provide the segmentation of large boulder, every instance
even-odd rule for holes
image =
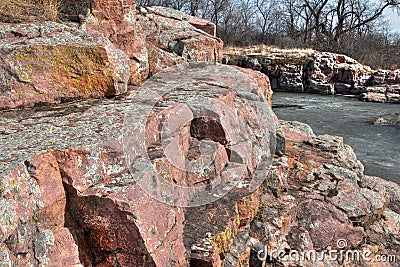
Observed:
[[[124,1],[98,0],[92,1],[62,0],[60,3],[60,8],[65,20],[79,22],[81,26],[93,34],[101,35],[102,37],[111,41],[116,47],[122,51],[129,60],[130,74],[130,78],[129,82],[134,85],[140,85],[147,77],[149,73],[148,60],[148,53],[144,41],[144,36],[139,24],[137,25],[136,20],[135,9],[136,5],[134,0]]]
[[[135,12],[135,0],[61,0],[60,5],[61,12],[64,16],[64,19],[77,22],[84,25],[90,31],[94,31],[102,33],[104,37],[112,42],[130,58],[134,55],[135,49],[135,43],[131,41],[135,40],[136,35]]]
[[[264,74],[254,70],[238,67],[234,67],[241,72],[248,78],[257,85],[258,90],[257,88],[259,94],[263,95],[268,104],[272,107],[272,96],[273,92],[271,89],[270,81],[268,77]]]
[[[18,107],[30,107],[50,103],[57,103],[70,100],[116,95],[126,92],[130,74],[129,58],[111,42],[103,37],[94,35],[73,25],[69,26],[52,22],[42,22],[44,23],[0,24],[0,109],[6,109]]]
[[[56,265],[67,266],[185,266],[189,264],[205,266],[219,266],[236,236],[248,228],[258,209],[258,187],[250,188],[255,180],[258,184],[265,178],[268,165],[260,167],[264,160],[270,160],[274,150],[269,150],[276,120],[266,102],[267,88],[261,89],[241,72],[233,68],[220,65],[197,64],[184,67],[180,66],[160,74],[145,83],[141,90],[123,95],[120,100],[111,99],[65,104],[52,108],[8,111],[2,112],[0,128],[2,133],[0,171],[0,254],[2,262],[7,265],[26,266]],[[180,201],[206,204],[196,207],[179,207],[171,206],[181,195],[168,194],[166,185],[188,185],[196,194],[185,195]],[[158,174],[156,190],[149,191],[144,182],[154,169]],[[143,129],[147,155],[139,154],[141,142],[135,142]],[[183,169],[179,168],[179,163],[174,156],[179,152],[188,159]],[[214,159],[206,167],[214,170],[207,172],[198,165],[210,156]],[[147,111],[154,107],[148,117],[135,118],[136,112]],[[147,157],[153,168],[146,168],[142,160]],[[189,122],[178,120],[189,116]],[[256,170],[261,170],[255,178]],[[160,98],[153,98],[156,93]]]
[[[223,42],[219,38],[215,37],[215,25],[209,22],[207,23],[203,20],[199,20],[182,12],[168,8],[162,7],[139,7],[137,11],[138,24],[140,24],[146,37],[146,42],[149,48],[149,54],[150,74],[155,74],[167,66],[171,66],[178,63],[185,62],[200,61],[217,62],[221,62],[222,58]]]
[[[130,74],[130,83],[136,85],[140,84],[148,77],[148,56],[146,47],[144,43],[144,37],[139,25],[137,25],[136,20],[135,9],[136,5],[134,0],[94,0],[63,0],[60,2],[61,12],[64,16],[64,19],[72,21],[79,22],[81,26],[90,32],[99,34],[104,38],[110,40],[116,47],[122,51],[129,60]]]

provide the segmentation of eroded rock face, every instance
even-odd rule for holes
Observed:
[[[360,87],[369,76],[368,74],[369,68],[346,56],[333,53],[313,51],[307,51],[295,53],[288,51],[274,52],[269,55],[256,54],[252,54],[243,59],[239,60],[237,64],[243,67],[249,68],[261,71],[269,76],[273,90],[289,92],[301,92],[331,94],[359,94],[361,91]]]
[[[129,59],[108,40],[91,34],[72,25],[68,26],[52,22],[15,24],[0,24],[0,89],[0,109],[6,109],[24,106],[29,107],[49,103],[57,103],[74,99],[83,99],[87,98],[117,95],[126,92],[130,73]]]
[[[360,100],[364,101],[396,103],[400,103],[400,70],[391,71],[387,70],[379,70],[371,75],[365,84],[367,86],[363,88],[360,96]]]
[[[367,74],[368,68],[348,56],[324,52],[318,52],[313,55],[313,60],[308,64],[307,69],[306,92],[313,92],[329,94],[359,94],[360,90],[358,87]]]
[[[261,73],[257,71],[246,69],[247,68],[236,67],[236,69],[243,73],[247,77],[257,85],[257,89],[258,93],[259,94],[263,95],[270,106],[272,106],[272,92],[270,83],[269,79],[266,75]]]
[[[116,47],[122,51],[129,60],[130,74],[129,82],[134,85],[139,85],[147,78],[149,70],[148,67],[148,52],[144,40],[144,36],[140,26],[136,24],[135,6],[135,0],[124,1],[120,0],[101,0],[91,1],[61,0],[61,10],[65,15],[65,19],[75,21],[80,23],[82,27],[95,34],[99,34],[104,38],[111,41]]]
[[[66,19],[84,24],[88,30],[102,33],[104,37],[112,42],[130,58],[134,55],[135,47],[133,40],[135,40],[136,34],[135,15],[134,17],[135,1],[133,0],[119,0],[115,1],[105,0],[81,0],[62,0],[60,4],[62,13],[66,15]]]
[[[134,91],[118,100],[106,100],[94,102],[67,104],[45,110],[3,111],[2,115],[1,183],[0,250],[1,260],[6,264],[39,266],[43,264],[97,266],[184,266],[198,262],[216,267],[222,260],[219,255],[228,250],[236,235],[248,228],[257,211],[259,190],[251,191],[245,186],[249,181],[245,180],[230,193],[213,203],[195,208],[182,208],[170,206],[153,198],[139,186],[140,173],[129,174],[122,143],[124,125],[123,116],[131,113],[141,102],[130,102],[137,96]],[[183,99],[205,93],[233,108],[241,101],[235,90],[240,90],[241,96],[260,105],[266,105],[267,88],[260,89],[254,84],[246,87],[250,82],[243,73],[230,67],[210,65],[201,65],[187,68],[175,69],[164,75],[154,77],[154,86],[168,85],[177,81],[176,77],[185,74],[187,91],[177,91]],[[189,143],[180,142],[181,149],[192,161],[196,156],[195,139],[202,140],[211,132],[203,132],[202,128],[212,128],[210,139],[214,138],[219,145],[215,157],[215,169],[223,174],[226,163],[239,158],[241,151],[232,146],[227,150],[228,143],[222,138],[236,138],[225,134],[227,123],[221,129],[203,119],[192,123],[190,129],[183,128],[181,137]],[[257,157],[236,163],[253,172],[257,166]],[[245,118],[257,116],[258,108],[252,111],[239,108],[238,113]],[[160,102],[158,114],[172,115],[174,109],[163,109]],[[148,156],[155,161],[162,159],[162,155],[155,153],[150,148]],[[162,168],[165,173],[178,180],[179,176],[171,170]],[[253,124],[259,136],[268,129]],[[260,141],[254,140],[254,150]],[[235,79],[226,79],[233,74]],[[246,172],[241,178],[249,177]],[[217,79],[223,79],[225,86]],[[255,150],[250,154],[259,155]],[[150,142],[153,135],[149,133]]]
[[[159,7],[140,7],[137,14],[138,22],[143,29],[149,49],[149,55],[150,74],[155,74],[164,68],[170,66],[183,62],[203,61],[210,62],[221,62],[222,58],[222,51],[223,43],[219,38],[215,37],[215,25],[209,22],[195,18],[184,13],[169,8]]]
[[[60,4],[66,22],[62,24],[53,22],[10,24],[0,24],[0,109],[6,109],[64,102],[72,100],[113,96],[125,93],[128,85],[140,85],[148,78],[149,74],[153,75],[170,66],[190,61],[201,61],[220,62],[222,55],[222,41],[215,37],[215,25],[204,20],[189,16],[177,11],[160,7],[136,9],[134,1],[117,1],[109,0],[87,1],[63,0]]]
[[[355,60],[347,56],[333,53],[313,51],[308,51],[298,52],[290,51],[272,52],[268,55],[258,54],[250,54],[246,57],[242,58],[235,56],[236,60],[232,60],[229,64],[233,64],[247,68],[258,70],[266,74],[270,79],[273,90],[287,92],[301,92],[325,94],[344,94],[359,95],[359,99],[363,101],[381,102],[388,103],[400,103],[400,70],[391,71],[385,70],[372,71],[370,67],[362,65]]]

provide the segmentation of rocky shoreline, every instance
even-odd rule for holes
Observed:
[[[265,74],[270,78],[273,91],[305,93],[333,94],[358,95],[360,100],[365,101],[389,103],[400,103],[400,70],[373,70],[369,67],[361,64],[355,60],[347,56],[333,53],[310,50],[298,51],[282,50],[269,53],[256,53],[245,56],[231,55],[224,55],[224,63],[231,64],[260,71]]]
[[[125,1],[123,6],[111,0],[92,0],[91,13],[74,1],[62,1],[83,12],[66,24],[52,23],[0,24],[0,118],[0,266],[207,266],[395,266],[400,260],[400,185],[363,174],[363,167],[350,147],[339,137],[326,135],[316,136],[310,127],[302,123],[281,121],[270,111],[272,91],[268,77],[258,71],[218,64],[222,57],[222,41],[215,37],[215,25],[170,9],[158,7],[135,9],[134,1]],[[288,257],[291,251],[324,251],[341,249],[369,256],[358,261],[341,258],[301,261]],[[343,79],[354,79],[353,71],[341,73]],[[191,190],[189,195],[181,194],[178,185]],[[210,159],[207,171],[197,164]],[[381,254],[388,257],[386,262],[375,262]],[[170,203],[203,204],[174,206]],[[179,63],[185,63],[167,70],[163,69]],[[155,76],[139,87],[151,74]],[[186,63],[206,60],[208,63]],[[152,175],[155,169],[161,176]],[[201,193],[213,192],[205,197]],[[137,138],[145,140],[143,145]]]

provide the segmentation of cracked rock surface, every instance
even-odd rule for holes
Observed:
[[[195,208],[179,208],[162,203],[144,192],[137,182],[138,177],[129,173],[125,160],[122,143],[124,124],[124,115],[129,114],[139,102],[132,102],[137,93],[133,90],[120,98],[66,104],[43,108],[2,111],[1,135],[0,234],[0,259],[2,264],[20,266],[56,265],[61,266],[184,266],[198,262],[215,265],[223,261],[222,254],[228,250],[235,236],[247,228],[255,215],[258,207],[258,190],[250,192],[245,186],[236,187],[224,197],[213,203]],[[178,77],[185,73],[187,90],[181,92],[182,96],[195,96],[202,92],[210,92],[207,97],[219,99],[233,108],[244,97],[269,109],[268,104],[269,88],[260,88],[248,79],[252,75],[247,71],[243,73],[229,66],[200,64],[172,70]],[[163,75],[148,81],[158,86],[177,82],[171,75]],[[214,127],[206,121],[195,122],[191,135],[197,138],[203,138],[200,126]],[[242,164],[251,172],[258,164],[255,156]],[[257,115],[240,108],[239,113],[244,118]],[[222,134],[221,129],[215,128],[215,141],[228,145],[216,137]],[[225,78],[223,84],[219,79],[232,76],[232,72],[237,79],[231,80]],[[254,123],[252,130],[267,130]],[[199,80],[204,74],[208,77],[206,82]],[[232,159],[225,156],[219,160],[225,162]],[[243,87],[232,87],[229,82],[235,85],[242,83]],[[227,153],[228,149],[224,148],[217,153]],[[243,185],[248,174],[243,175]],[[187,176],[191,179],[197,176]]]

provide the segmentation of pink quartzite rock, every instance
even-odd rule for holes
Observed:
[[[60,7],[68,22],[61,24],[53,22],[43,22],[0,25],[0,109],[7,109],[19,107],[30,107],[74,100],[118,95],[126,92],[128,84],[139,85],[148,77],[170,66],[189,61],[206,61],[219,62],[222,56],[222,41],[214,36],[202,30],[211,31],[213,24],[171,9],[158,7],[150,8],[139,8],[136,13],[134,1],[97,0],[93,1],[61,0]]]
[[[93,1],[83,0],[62,0],[60,4],[62,13],[65,14],[65,19],[75,21],[80,23],[82,27],[86,29],[93,34],[101,35],[102,37],[111,41],[116,47],[122,51],[129,60],[130,72],[130,83],[136,85],[141,84],[148,75],[148,55],[146,47],[144,43],[144,37],[139,25],[136,24],[135,5],[135,0],[97,0]]]
[[[222,50],[223,42],[213,34],[209,33],[209,29],[213,24],[207,23],[206,31],[203,31],[202,22],[198,27],[197,19],[178,11],[169,8],[159,7],[140,7],[137,11],[138,24],[140,24],[143,29],[149,49],[149,56],[150,74],[155,74],[167,66],[171,66],[181,62],[204,61],[213,62],[220,62],[222,59]]]
[[[272,92],[270,82],[268,77],[264,74],[254,70],[244,68],[236,67],[237,69],[243,73],[251,80],[257,84],[258,88],[260,94],[265,95],[267,101],[272,108]]]
[[[293,258],[289,259],[287,254],[280,259],[276,251],[296,251],[300,253],[314,250],[320,258],[323,249],[353,250],[362,255],[366,251],[371,251],[370,259],[374,259],[375,255],[394,255],[399,261],[398,252],[400,237],[397,231],[399,224],[399,185],[377,178],[362,175],[363,167],[357,160],[351,148],[343,143],[341,138],[326,135],[320,136],[315,136],[306,125],[296,122],[281,122],[286,138],[286,155],[276,159],[270,178],[266,181],[260,201],[259,211],[251,225],[248,238],[243,242],[250,242],[253,248],[250,257],[250,266],[261,266],[262,262],[257,259],[257,252],[265,246],[268,248],[266,258],[283,266],[291,266],[301,263]],[[307,260],[302,262],[302,266],[313,266],[317,263],[326,266],[392,266],[393,262],[377,265],[373,260],[367,261],[363,259],[358,261],[330,259],[328,254],[324,261],[320,260]],[[345,240],[345,247],[338,247],[338,240]]]
[[[313,50],[298,51],[284,50],[279,50],[266,54],[249,54],[244,58],[236,60],[238,66],[259,70],[269,76],[273,90],[289,92],[301,92],[331,94],[360,94],[361,88],[370,77],[371,72],[370,68],[359,63],[355,60],[344,55],[326,52],[321,52]]]
[[[133,0],[66,0],[62,0],[60,4],[62,13],[67,15],[67,19],[85,24],[86,28],[90,31],[97,31],[102,33],[106,39],[108,39],[124,52],[129,58],[134,54],[135,48],[135,44],[131,40],[135,40],[136,34],[135,15],[134,17],[135,1]]]
[[[400,189],[399,185],[363,174],[363,167],[350,147],[344,144],[342,138],[328,135],[315,136],[309,126],[298,122],[279,122],[287,144],[274,159],[270,172],[260,172],[267,179],[255,191],[249,191],[249,185],[258,177],[260,149],[272,136],[269,127],[277,121],[266,105],[270,90],[258,86],[247,78],[259,76],[226,66],[196,63],[173,68],[157,75],[143,85],[142,89],[133,90],[120,98],[63,104],[52,107],[5,111],[0,112],[0,262],[6,266],[170,266],[303,266],[392,266],[399,261]],[[168,205],[150,196],[142,181],[147,177],[155,178],[153,182],[165,181],[170,184],[193,185],[193,190],[204,184],[209,190],[218,189],[217,179],[225,173],[234,174],[227,165],[244,166],[246,170],[231,191],[210,203],[193,207],[177,207]],[[345,249],[361,252],[369,250],[371,260],[377,255],[395,255],[396,262],[378,263],[362,259],[358,262],[327,258],[323,261],[299,261],[279,258],[273,250],[298,251],[339,249],[337,240],[346,239]],[[140,146],[135,135],[126,135],[133,129],[145,129],[146,154],[153,168],[144,168]],[[212,157],[209,167],[216,172],[192,174],[197,171],[195,161]],[[150,104],[150,117],[124,118],[144,108],[147,112]],[[261,262],[257,257],[258,252],[266,247],[268,262]],[[154,191],[162,198],[169,193],[159,184]],[[237,146],[238,136],[246,136],[247,145]],[[187,200],[194,201],[205,200],[199,195],[189,195]],[[247,123],[234,125],[233,115]],[[179,162],[178,154],[183,154],[187,161]],[[153,170],[163,176],[147,176]],[[155,106],[150,100],[158,93]],[[211,104],[205,105],[205,98]]]
[[[333,53],[321,52],[316,52],[313,56],[313,60],[307,67],[307,73],[308,81],[312,82],[306,87],[306,91],[315,92],[319,91],[326,93],[325,89],[323,89],[323,85],[336,84],[340,84],[345,86],[337,86],[335,89],[339,91],[333,93],[357,94],[360,90],[356,88],[367,73],[367,67],[359,63],[355,60],[347,56]]]
[[[365,83],[366,87],[362,88],[362,93],[359,98],[363,101],[378,102],[387,103],[400,103],[400,70],[391,71],[387,70],[379,70],[371,75]]]
[[[28,266],[50,265],[57,266],[188,266],[189,262],[201,262],[202,266],[217,266],[223,260],[220,255],[228,250],[237,235],[248,228],[258,209],[258,190],[250,192],[248,186],[251,180],[247,172],[243,175],[241,183],[228,194],[216,201],[200,207],[181,208],[168,205],[153,198],[140,187],[139,180],[145,172],[128,172],[121,136],[125,134],[123,117],[146,103],[138,101],[136,92],[132,92],[116,100],[108,99],[95,101],[65,104],[53,108],[20,110],[1,112],[0,187],[0,259],[5,265]],[[256,123],[254,118],[267,115],[261,111],[268,108],[266,104],[267,89],[260,90],[240,71],[226,66],[201,64],[192,66],[180,67],[148,81],[145,86],[161,88],[180,81],[175,77],[186,77],[187,87],[193,90],[175,91],[177,98],[187,99],[201,95],[220,101],[232,108],[238,108],[238,115],[252,123],[252,128],[243,128],[241,134],[257,130],[258,140],[252,133],[248,136],[254,150],[271,137],[268,128]],[[227,161],[238,160],[243,151],[218,138],[222,137],[236,140],[235,136],[223,136],[229,129],[218,128],[213,121],[196,120],[191,130],[183,127],[179,147],[181,153],[197,155],[196,149],[194,139],[201,143],[206,134],[218,141],[214,164],[218,175],[227,171],[225,165]],[[156,110],[161,118],[148,126],[150,130],[169,118],[178,109],[164,109],[161,103]],[[255,170],[259,154],[252,150],[251,157],[242,159],[241,164],[250,172]],[[257,108],[246,110],[239,93]],[[153,160],[164,157],[154,149],[154,154],[149,150],[148,156]],[[147,138],[156,144],[158,132],[153,132]],[[221,124],[228,128],[229,117],[221,117]],[[201,127],[214,129],[210,132],[202,131]],[[170,102],[174,92],[168,92]],[[179,178],[170,172],[169,177]],[[173,165],[166,159],[166,165]]]
[[[68,26],[52,22],[45,22],[41,23],[17,24],[0,24],[0,109],[6,109],[18,107],[29,107],[49,103],[56,103],[76,99],[117,95],[126,92],[130,73],[129,59],[109,41],[103,38],[94,36],[87,32],[72,26]]]
[[[207,20],[195,17],[190,17],[188,21],[188,22],[196,28],[201,30],[213,36],[216,36],[216,25]]]
[[[301,92],[327,94],[344,94],[359,95],[359,99],[363,101],[390,103],[400,103],[400,70],[380,70],[373,72],[370,67],[361,64],[355,60],[347,56],[328,52],[320,52],[312,50],[308,51],[299,52],[291,51],[279,50],[266,55],[260,53],[256,54],[250,54],[244,57],[229,55],[234,59],[229,64],[235,64],[242,67],[258,70],[268,75],[273,90],[288,92]]]

